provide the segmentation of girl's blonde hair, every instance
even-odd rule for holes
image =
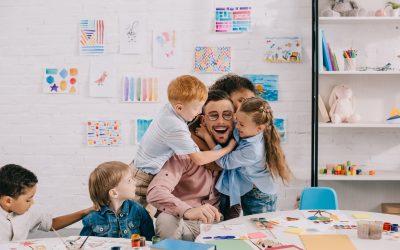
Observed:
[[[292,174],[287,164],[284,153],[281,147],[281,142],[279,134],[273,123],[274,121],[272,110],[268,102],[258,97],[253,97],[245,100],[239,107],[239,111],[243,112],[252,117],[252,121],[259,125],[266,125],[263,133],[264,137],[264,141],[266,153],[266,165],[265,167],[269,169],[271,173],[273,178],[276,178],[278,175],[282,180],[285,185],[291,180]]]
[[[130,171],[130,167],[126,164],[118,161],[109,161],[101,164],[92,171],[89,178],[89,191],[90,197],[96,208],[96,209],[100,209],[101,206],[109,205],[110,203],[109,191],[117,186],[125,174]]]

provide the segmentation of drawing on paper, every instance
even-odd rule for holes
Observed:
[[[196,47],[195,52],[195,72],[202,73],[223,73],[230,72],[231,68],[231,47]]]
[[[160,68],[178,68],[180,61],[180,53],[178,49],[179,48],[177,44],[178,40],[177,31],[154,31],[153,36],[153,66]]]
[[[65,94],[63,93],[72,94],[76,94],[78,89],[77,90],[78,81],[77,83],[78,72],[78,68],[71,68],[65,67],[67,68],[45,68],[44,72],[43,91],[44,93],[59,94]]]
[[[121,134],[120,129],[121,125],[120,121],[116,120],[105,120],[93,121],[87,121],[87,146],[110,146],[117,145],[121,144]]]
[[[89,93],[90,97],[114,97],[116,92],[115,73],[115,68],[110,64],[96,63],[92,63],[90,70]]]
[[[134,15],[132,16],[126,16],[120,18],[120,53],[125,54],[137,54],[145,52],[145,15]]]
[[[153,120],[153,119],[138,118],[137,120],[136,118],[136,144],[140,144],[141,141],[145,133]]]
[[[266,38],[266,49],[265,60],[268,62],[282,63],[301,62],[301,52],[302,50],[301,39],[297,37],[291,38]]]
[[[122,100],[124,102],[158,102],[159,91],[158,82],[158,77],[123,76],[122,88],[123,88],[122,95],[123,93]]]
[[[216,8],[215,27],[215,32],[246,32],[251,31],[251,7],[229,7],[225,8]]]
[[[104,20],[80,20],[80,55],[97,55],[104,54]]]
[[[281,118],[274,118],[274,125],[278,131],[279,134],[281,139],[281,142],[284,143],[286,142],[286,123],[285,119]]]
[[[274,101],[278,101],[278,97],[279,93],[278,88],[278,75],[273,75],[253,74],[244,75],[244,78],[245,77],[251,81],[255,86],[258,95],[262,98],[267,101],[273,102]]]

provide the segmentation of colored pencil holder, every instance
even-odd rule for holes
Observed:
[[[344,58],[344,70],[347,71],[355,71],[356,69],[357,62],[356,58]]]

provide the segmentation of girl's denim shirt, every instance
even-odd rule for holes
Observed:
[[[80,233],[81,236],[94,236],[103,237],[126,238],[130,239],[132,234],[139,234],[142,236],[146,237],[146,240],[150,240],[155,234],[153,223],[153,221],[146,210],[139,204],[131,200],[125,200],[117,216],[108,206],[102,206],[99,211],[93,211],[83,218],[83,228]]]

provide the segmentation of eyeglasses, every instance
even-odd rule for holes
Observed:
[[[233,119],[234,113],[231,111],[226,111],[222,112],[222,118],[227,121],[229,121]],[[211,112],[207,114],[206,115],[210,121],[215,121],[219,119],[219,113],[217,112]]]

